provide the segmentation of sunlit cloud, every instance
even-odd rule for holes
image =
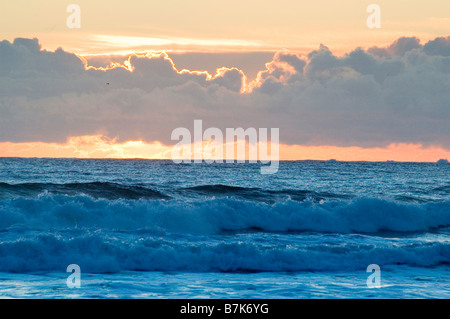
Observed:
[[[120,68],[133,72],[134,71],[134,67],[131,61],[133,57],[149,59],[157,59],[162,58],[170,63],[173,70],[179,74],[203,75],[208,82],[224,76],[230,71],[235,71],[239,73],[241,77],[241,93],[251,93],[253,89],[261,86],[263,82],[264,77],[275,72],[282,72],[278,81],[284,84],[290,77],[298,72],[288,63],[280,60],[280,56],[283,54],[291,54],[286,51],[281,51],[276,53],[272,61],[265,64],[265,69],[258,72],[256,77],[253,81],[248,81],[247,77],[243,70],[236,67],[221,67],[217,68],[215,74],[210,73],[206,70],[200,70],[178,69],[173,60],[166,51],[153,51],[142,54],[130,54],[127,59],[122,62],[112,62],[108,65],[103,67],[97,67],[89,64],[88,60],[82,56],[78,56],[83,62],[86,70],[108,71],[113,69]]]

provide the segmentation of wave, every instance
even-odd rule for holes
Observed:
[[[87,183],[71,183],[65,184],[43,183],[28,183],[16,184],[0,183],[0,198],[5,198],[21,196],[30,197],[34,197],[45,192],[53,194],[66,195],[73,196],[81,194],[85,194],[94,198],[117,199],[123,198],[126,199],[169,199],[170,197],[158,191],[141,186],[134,186],[108,182],[91,182]]]
[[[137,200],[119,199],[115,200],[97,199],[87,196],[70,196],[45,193],[35,198],[22,197],[0,200],[0,231],[5,231],[16,224],[31,229],[62,229],[78,227],[89,229],[133,230],[146,229],[169,232],[214,234],[226,231],[256,230],[270,232],[299,232],[358,233],[397,232],[425,232],[437,228],[450,226],[450,201],[423,203],[406,203],[370,198],[359,198],[348,200],[317,202],[307,200],[302,202],[288,200],[269,204],[232,198],[219,198],[199,201],[163,200]]]
[[[446,195],[450,194],[450,185],[443,185],[445,186],[441,186],[434,188],[433,188],[432,192],[435,192],[439,194]]]
[[[260,188],[250,188],[235,186],[231,186],[220,184],[216,184],[212,185],[202,185],[184,188],[182,189],[209,193],[232,193],[250,191],[256,190],[260,190]]]
[[[435,234],[421,234],[433,230],[446,233],[450,224],[450,202],[416,203],[402,203],[380,199],[366,198],[318,203],[310,200],[301,202],[289,200],[272,204],[229,198],[220,198],[189,202],[177,200],[120,199],[110,200],[81,195],[72,196],[44,193],[35,198],[22,197],[0,200],[0,272],[65,271],[66,266],[73,263],[80,265],[82,271],[105,273],[125,270],[142,271],[193,271],[197,272],[280,271],[332,271],[365,269],[369,264],[418,266],[429,267],[450,264],[450,242],[447,235],[442,235],[439,240],[433,240]],[[389,238],[382,238],[387,230]]]
[[[79,195],[87,195],[97,199],[107,199],[111,200],[120,199],[128,199],[132,200],[143,199],[172,199],[172,197],[159,191],[139,185],[130,185],[108,182],[89,182],[87,183],[69,183],[65,184],[45,183],[26,183],[16,184],[0,183],[0,199],[4,199],[22,197],[36,197],[45,193],[60,195],[74,196]],[[354,197],[351,195],[305,190],[289,189],[275,190],[256,188],[222,185],[224,184],[216,184],[214,185],[204,185],[175,189],[171,191],[174,196],[180,196],[186,198],[191,198],[232,197],[241,199],[252,200],[268,203],[273,203],[278,201],[287,200],[301,201],[310,200],[317,202],[332,199],[348,199]]]
[[[308,190],[287,189],[275,190],[256,188],[224,185],[222,184],[216,184],[212,185],[201,185],[179,189],[183,193],[204,195],[225,196],[231,196],[246,199],[260,200],[266,202],[272,202],[287,199],[298,201],[303,201],[307,200],[318,201],[329,199],[348,199],[353,197],[352,195],[331,193],[329,192],[319,192]]]
[[[4,242],[0,247],[0,272],[64,271],[68,264],[77,263],[84,272],[110,273],[124,270],[141,271],[182,271],[205,272],[228,272],[251,271],[255,272],[306,271],[341,271],[365,270],[368,265],[374,263],[384,266],[389,265],[402,265],[428,267],[450,264],[450,243],[444,242],[409,244],[405,243],[396,245],[378,244],[303,245],[267,244],[254,241],[242,241],[188,242],[180,240],[175,241],[157,236],[143,236],[128,240],[98,232],[73,237],[50,233],[42,234],[12,242]]]

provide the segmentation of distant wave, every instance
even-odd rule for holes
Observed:
[[[202,185],[184,188],[181,189],[182,192],[194,193],[204,195],[227,196],[232,196],[247,199],[258,199],[265,202],[271,202],[286,199],[297,201],[303,201],[307,200],[318,201],[328,199],[348,199],[353,197],[352,195],[331,193],[327,192],[318,192],[309,190],[287,189],[275,190],[256,188],[234,186],[230,186],[221,184],[216,184],[212,185]]]
[[[131,186],[117,183],[103,182],[90,182],[88,183],[71,183],[65,184],[43,183],[28,183],[16,184],[0,183],[0,198],[5,198],[18,196],[33,197],[46,192],[53,194],[66,195],[72,196],[81,194],[85,194],[95,198],[116,199],[142,199],[169,199],[170,197],[159,192],[142,186]]]
[[[237,192],[248,191],[258,190],[261,188],[248,188],[235,186],[231,186],[220,184],[216,184],[212,185],[203,185],[184,188],[184,189],[189,190],[202,192],[213,193],[226,193],[228,192],[233,193]]]
[[[0,199],[5,199],[17,197],[35,197],[44,193],[72,196],[81,195],[87,195],[97,199],[128,199],[132,200],[143,199],[171,199],[172,197],[159,191],[139,185],[131,185],[108,182],[90,182],[88,183],[69,183],[65,184],[45,183],[24,183],[16,184],[0,183]],[[171,190],[176,194],[180,194],[186,197],[234,197],[242,199],[254,200],[269,203],[288,199],[296,201],[303,201],[307,200],[318,201],[329,199],[345,199],[352,198],[352,195],[291,189],[272,190],[215,184],[216,185],[201,185]]]
[[[450,194],[450,185],[443,185],[445,186],[440,186],[433,189],[432,191],[440,194],[447,195],[445,194]]]
[[[343,233],[373,233],[386,231],[401,232],[421,232],[436,228],[450,226],[450,201],[429,203],[403,203],[379,199],[365,198],[346,200],[318,202],[308,201],[300,202],[289,200],[269,204],[232,198],[219,198],[200,201],[162,200],[132,200],[120,199],[116,200],[96,199],[89,196],[68,196],[45,193],[35,198],[19,197],[0,201],[0,231],[5,230],[14,225],[21,225],[34,229],[60,229],[77,227],[120,230],[150,229],[186,233],[216,233],[224,231],[253,230],[275,232],[300,232],[305,231]]]

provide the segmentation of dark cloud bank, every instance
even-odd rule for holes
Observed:
[[[202,119],[205,127],[279,127],[281,142],[292,144],[355,146],[384,146],[390,143],[416,143],[450,146],[450,37],[434,39],[423,46],[417,38],[401,38],[385,48],[356,49],[341,57],[334,56],[324,45],[304,58],[289,52],[275,54],[271,71],[262,74],[261,85],[248,94],[240,94],[242,74],[235,70],[226,72],[224,76],[207,82],[205,75],[178,74],[164,57],[151,59],[131,57],[134,73],[121,68],[105,71],[85,70],[83,62],[75,55],[59,49],[54,52],[42,51],[37,39],[17,39],[12,43],[6,41],[0,42],[0,141],[24,142],[29,141],[64,142],[67,137],[101,133],[122,140],[142,138],[147,141],[159,140],[169,144],[172,130],[179,126],[192,128],[194,119]]]

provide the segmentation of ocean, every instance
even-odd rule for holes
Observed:
[[[170,161],[138,160],[49,159],[0,158],[0,298],[450,298],[450,163],[428,163],[307,161],[281,162],[277,174],[261,175],[260,164],[240,163],[219,164],[195,163],[176,164]],[[69,286],[67,267],[73,263],[80,267],[80,288]],[[376,287],[368,285],[368,278],[374,273],[366,271],[369,265],[379,265],[379,281]]]

